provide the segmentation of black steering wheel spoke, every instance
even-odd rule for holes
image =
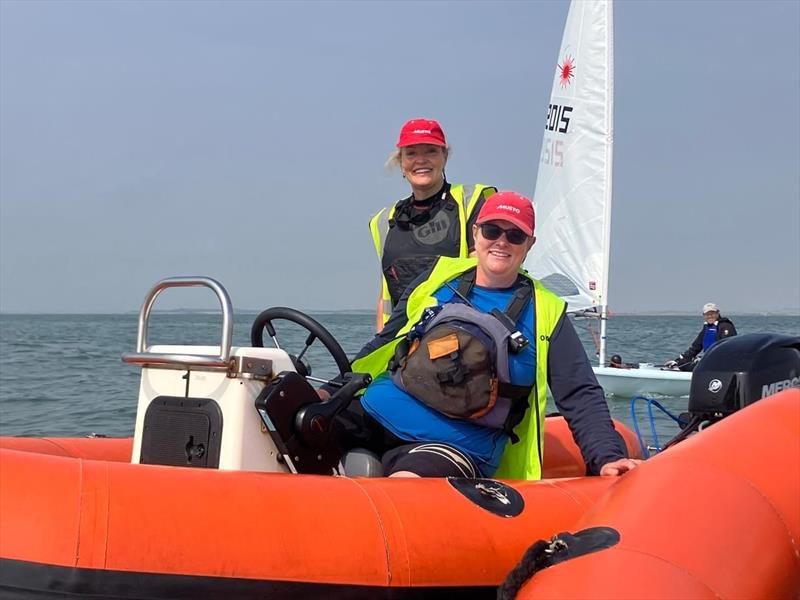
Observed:
[[[302,360],[303,357],[306,352],[311,346],[317,338],[315,334],[310,333],[305,342],[305,345],[303,349],[297,357],[298,361]]]

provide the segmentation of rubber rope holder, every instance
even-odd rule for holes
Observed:
[[[574,534],[563,532],[558,534],[549,540],[540,540],[534,543],[525,553],[519,564],[511,571],[506,579],[498,589],[497,596],[498,600],[514,600],[522,586],[538,571],[573,558],[605,549],[617,544],[620,539],[619,533],[614,529],[607,527],[596,527],[582,530]]]

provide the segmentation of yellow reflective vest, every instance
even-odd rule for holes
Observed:
[[[534,290],[535,318],[536,367],[535,382],[529,397],[529,409],[520,423],[514,430],[520,440],[517,444],[507,444],[498,469],[494,476],[498,478],[528,480],[541,478],[542,445],[547,385],[547,364],[550,339],[566,308],[566,302],[548,290],[537,280],[530,278],[523,269],[520,273],[532,281]],[[387,370],[388,364],[393,356],[397,345],[420,319],[425,308],[438,305],[434,293],[447,282],[476,266],[478,259],[441,257],[435,265],[429,277],[410,293],[406,306],[406,322],[394,339],[365,356],[353,362],[352,371],[370,373],[374,379]]]
[[[458,212],[460,228],[460,240],[459,257],[467,257],[469,253],[467,238],[467,223],[481,197],[487,197],[496,191],[496,188],[480,184],[469,185],[461,184],[451,184],[449,193],[455,201],[458,208]],[[383,209],[371,218],[369,225],[374,245],[380,264],[382,263],[385,244],[389,229],[389,221],[393,218],[397,205],[396,203],[390,207]],[[388,320],[393,308],[386,278],[382,275],[382,306],[384,323]]]

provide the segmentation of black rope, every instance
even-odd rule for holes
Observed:
[[[513,600],[517,595],[524,584],[537,572],[548,565],[548,556],[544,553],[551,542],[544,540],[539,540],[529,547],[521,560],[517,565],[508,575],[506,579],[498,589],[497,594],[497,600]]]

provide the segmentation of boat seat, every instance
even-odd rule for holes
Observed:
[[[361,448],[354,448],[345,454],[342,460],[344,474],[349,477],[383,477],[383,466],[379,457],[374,453],[368,450]]]

